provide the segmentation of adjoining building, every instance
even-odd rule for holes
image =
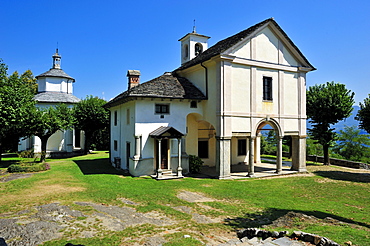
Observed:
[[[196,155],[201,157],[205,165],[216,168],[218,178],[225,179],[230,177],[231,165],[241,163],[248,165],[250,177],[254,175],[254,163],[260,161],[260,142],[261,130],[267,125],[276,132],[277,140],[277,158],[276,173],[282,172],[282,138],[289,135],[292,140],[292,169],[301,172],[306,171],[305,157],[306,151],[306,74],[315,69],[274,19],[270,18],[223,40],[208,48],[208,36],[198,34],[195,30],[181,38],[181,66],[172,72],[168,72],[145,83],[140,83],[140,70],[128,70],[128,89],[111,100],[105,106],[111,110],[111,142],[110,159],[114,166],[129,170],[132,176],[156,175],[159,180],[168,173],[180,177],[189,171],[188,155]]]
[[[37,107],[42,108],[54,107],[55,106],[62,103],[70,107],[79,102],[81,100],[73,95],[73,84],[75,83],[75,79],[64,72],[61,68],[61,57],[59,54],[57,49],[55,54],[52,56],[53,60],[53,65],[51,69],[46,72],[36,76],[38,87],[38,92],[34,98]],[[47,144],[47,155],[53,154],[56,155],[65,155],[83,147],[83,140],[84,136],[82,131],[74,129],[72,130],[58,131],[49,138]],[[18,147],[18,151],[30,150],[34,150],[35,153],[41,153],[41,140],[36,136],[25,139],[21,139]]]

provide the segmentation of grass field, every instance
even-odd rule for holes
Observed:
[[[319,221],[294,220],[290,227],[270,228],[276,230],[299,230],[325,236],[342,245],[349,240],[355,245],[370,245],[370,172],[355,170],[332,166],[308,165],[308,169],[312,175],[295,175],[282,178],[227,180],[186,178],[182,179],[157,181],[147,177],[134,178],[112,168],[108,161],[106,152],[95,152],[89,155],[65,159],[47,160],[51,167],[48,171],[37,173],[28,178],[14,180],[0,184],[0,218],[4,218],[33,206],[56,202],[73,207],[75,201],[128,207],[120,199],[127,199],[138,204],[135,208],[138,212],[145,213],[156,211],[178,222],[174,225],[168,226],[142,225],[128,228],[118,232],[103,233],[93,238],[76,238],[72,235],[66,235],[61,239],[48,242],[44,245],[62,245],[68,242],[90,245],[128,245],[142,242],[143,237],[159,233],[167,239],[166,245],[202,245],[199,241],[206,242],[215,235],[221,234],[235,236],[235,229],[246,227],[259,227],[264,224],[260,222],[265,220],[267,225],[291,211],[315,216]],[[192,220],[191,216],[173,208],[183,206],[191,208],[199,214],[212,218],[221,218],[220,223],[198,223]],[[197,192],[215,200],[201,203],[192,203],[178,198],[177,195],[183,191]],[[0,165],[0,173],[18,158],[5,157]],[[336,223],[328,223],[327,217],[333,218]],[[184,239],[183,235],[192,235],[191,239]]]

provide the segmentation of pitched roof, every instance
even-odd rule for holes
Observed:
[[[61,69],[55,68],[51,68],[50,70],[35,77],[38,79],[40,77],[58,77],[70,79],[73,81],[71,82],[76,82],[74,81],[76,80],[67,74]]]
[[[181,132],[172,127],[167,127],[161,126],[149,134],[149,136],[154,137],[163,137],[174,138],[178,138],[184,136]]]
[[[77,103],[81,100],[75,96],[74,95],[60,92],[40,92],[34,96],[34,100],[38,102],[51,103]]]
[[[186,78],[175,76],[171,73],[167,72],[162,75],[154,79],[144,83],[138,85],[122,93],[111,100],[104,107],[110,107],[115,106],[132,99],[137,97],[156,98],[188,99],[194,99],[201,100],[206,99],[205,95],[196,87],[189,81]]]
[[[273,18],[269,18],[234,35],[220,41],[203,52],[191,60],[185,63],[174,71],[182,70],[201,63],[207,61],[213,57],[221,54],[247,37],[253,33],[266,24],[271,23],[280,31],[287,41],[299,54],[309,66],[315,69],[304,56],[298,48],[281,28]]]

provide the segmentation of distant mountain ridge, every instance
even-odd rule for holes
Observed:
[[[355,125],[358,129],[359,125],[359,121],[355,120],[355,116],[356,116],[360,108],[359,106],[353,106],[353,110],[351,116],[341,121],[334,125],[335,131],[335,132],[339,132],[339,131],[344,129],[346,125],[347,126],[353,126]],[[308,122],[309,120],[307,122],[307,129],[311,128],[311,124]],[[366,131],[365,131],[361,129],[361,134],[367,134]]]

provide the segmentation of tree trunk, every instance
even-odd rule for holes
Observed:
[[[49,136],[42,136],[41,138],[40,136],[41,144],[41,153],[40,162],[45,162],[46,157],[47,143]]]
[[[324,165],[330,165],[329,150],[329,146],[330,145],[327,144],[323,145],[324,159]]]
[[[0,141],[0,164],[2,160],[2,144]]]
[[[91,134],[85,131],[84,150],[84,155],[87,155],[89,152],[90,145],[91,139]]]

